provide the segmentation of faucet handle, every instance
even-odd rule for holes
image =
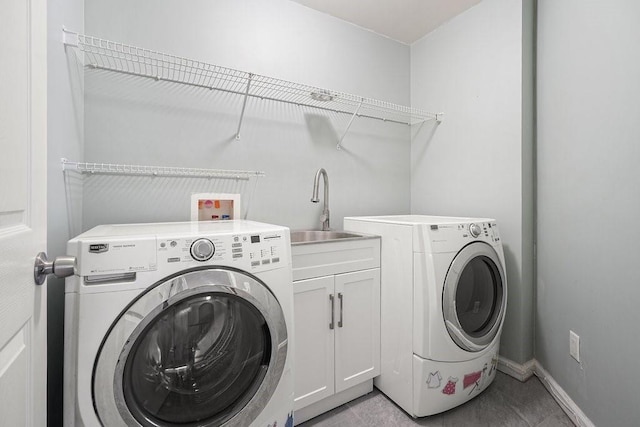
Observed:
[[[322,226],[322,230],[325,231],[331,230],[330,229],[330,221],[329,212],[328,210],[323,212],[320,218]]]

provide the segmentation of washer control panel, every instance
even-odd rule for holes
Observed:
[[[190,251],[193,258],[197,261],[206,261],[210,259],[214,255],[215,251],[215,246],[209,239],[201,238],[196,240],[192,243]]]
[[[158,263],[194,263],[219,264],[231,266],[250,271],[261,271],[279,267],[289,262],[289,241],[284,232],[265,232],[261,233],[246,233],[215,235],[204,235],[191,238],[179,237],[174,238],[158,237],[157,241]]]

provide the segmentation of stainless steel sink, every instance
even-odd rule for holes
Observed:
[[[325,242],[349,239],[358,239],[369,238],[369,236],[348,232],[331,230],[327,231],[315,230],[293,230],[291,233],[291,244],[298,244]]]

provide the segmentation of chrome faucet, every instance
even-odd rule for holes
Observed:
[[[319,203],[319,186],[320,176],[323,175],[324,185],[324,200],[323,211],[321,217],[321,230],[326,231],[330,229],[329,197],[329,185],[327,172],[324,168],[320,168],[316,173],[315,177],[312,197],[311,202],[315,203]]]

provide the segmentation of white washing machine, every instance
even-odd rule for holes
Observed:
[[[408,216],[358,217],[344,218],[344,230],[381,235],[381,374],[373,384],[415,418],[445,411],[466,402],[484,390],[494,379],[497,365],[499,341],[506,308],[507,292],[504,256],[496,221],[492,219],[461,218],[409,215]]]
[[[293,426],[292,346],[290,341],[293,315],[293,301],[289,229],[282,227],[246,221],[201,222],[97,226],[68,242],[68,253],[77,258],[76,274],[66,280],[65,324],[64,425],[69,426]]]

